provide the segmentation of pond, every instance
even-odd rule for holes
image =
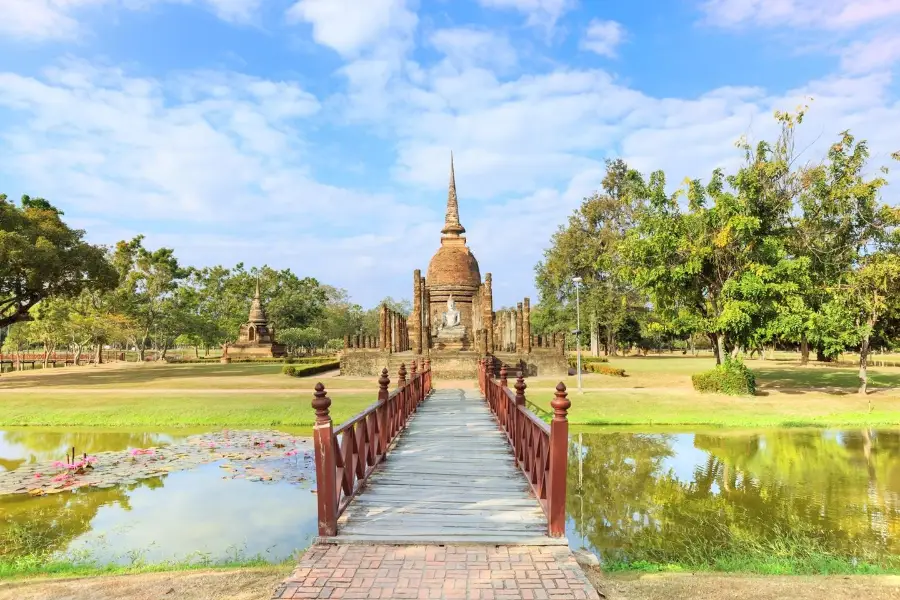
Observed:
[[[0,495],[0,560],[16,558],[16,548],[26,548],[33,553],[49,552],[55,560],[127,565],[142,562],[149,564],[167,561],[220,562],[259,558],[273,562],[284,560],[311,543],[317,527],[314,469],[304,453],[286,457],[281,449],[260,460],[220,460],[104,489],[86,488],[33,498],[26,494]],[[5,468],[24,469],[31,463],[62,458],[74,445],[78,455],[178,444],[189,437],[184,433],[168,434],[105,432],[59,432],[31,428],[0,431],[0,462]],[[276,478],[264,476],[275,468]]]
[[[767,430],[735,433],[611,433],[574,435],[570,458],[567,533],[571,546],[592,549],[608,567],[670,563],[727,570],[812,571],[832,570],[836,563],[900,568],[900,431]]]
[[[764,430],[751,432],[587,433],[573,436],[570,457],[567,536],[573,548],[585,548],[597,554],[608,568],[639,567],[643,564],[673,564],[729,570],[753,570],[765,562],[770,570],[828,571],[834,561],[900,568],[896,561],[900,551],[900,431]],[[65,559],[88,558],[101,563],[128,564],[135,561],[196,560],[222,561],[259,556],[272,562],[283,560],[310,543],[316,532],[316,498],[310,461],[273,458],[279,469],[304,471],[305,477],[263,481],[232,476],[225,460],[105,489],[83,489],[35,498],[22,494],[0,497],[0,561],[12,527],[33,526],[39,547]],[[74,445],[78,454],[181,443],[185,433],[112,433],[29,430],[0,430],[0,470],[23,468],[36,461],[57,459]]]

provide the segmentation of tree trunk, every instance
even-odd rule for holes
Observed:
[[[718,336],[714,333],[708,333],[708,335],[717,365],[722,363],[721,358],[720,350],[718,342]]]
[[[95,359],[94,361],[95,365],[99,365],[102,364],[102,344],[97,342],[96,347]]]
[[[859,374],[859,381],[860,383],[858,392],[862,395],[867,395],[867,361],[869,350],[869,334],[867,334],[863,337],[860,349]],[[871,412],[871,402],[869,402],[869,408]]]
[[[166,339],[163,344],[161,353],[158,357],[157,360],[161,361],[165,361],[166,355],[168,348],[168,339]]]
[[[44,354],[42,364],[43,369],[47,369],[49,365],[50,349],[49,344],[45,343],[44,346]]]
[[[722,364],[725,360],[727,356],[726,344],[725,333],[716,335],[715,343],[717,344],[717,364]]]
[[[808,365],[809,359],[809,342],[806,333],[804,332],[801,337],[800,349],[801,355],[801,365],[805,366]]]
[[[199,359],[199,346],[194,345],[195,353],[195,358],[198,359]]]
[[[611,326],[607,326],[607,333],[609,353],[610,356],[618,356],[617,349],[617,345],[616,341],[615,332]]]
[[[820,362],[830,362],[830,359],[825,355],[823,346],[819,343],[816,348],[816,360]]]

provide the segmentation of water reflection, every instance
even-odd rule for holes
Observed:
[[[150,562],[202,558],[215,561],[260,555],[272,561],[285,559],[311,542],[316,530],[316,498],[310,482],[295,484],[284,482],[266,484],[244,480],[223,479],[221,468],[216,463],[193,469],[106,490],[93,489],[36,498],[18,495],[0,498],[0,539],[7,542],[0,549],[0,558],[24,553],[10,542],[15,536],[4,535],[14,526],[40,532],[40,550],[54,552],[58,558],[124,564],[139,560]]]
[[[65,430],[56,430],[40,428],[13,428],[0,431],[0,471],[10,471],[24,464],[52,460],[63,460],[67,453],[74,447],[79,455],[85,452],[91,454],[107,451],[116,451],[136,448],[157,447],[174,443],[182,440],[188,436],[187,432],[170,433],[93,431]]]
[[[568,504],[570,544],[591,548],[607,561],[675,562],[710,566],[744,556],[784,558],[794,562],[824,555],[885,565],[900,549],[900,431],[818,431],[772,430],[749,434],[584,434],[580,454],[576,438],[570,463]]]

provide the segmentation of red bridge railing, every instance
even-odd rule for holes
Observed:
[[[333,536],[337,534],[337,519],[344,511],[380,462],[386,457],[388,450],[419,405],[432,390],[432,377],[430,361],[426,359],[419,370],[414,360],[411,365],[411,374],[408,380],[405,364],[400,365],[398,387],[389,393],[390,380],[387,369],[382,369],[377,402],[335,428],[329,413],[331,402],[322,383],[316,385],[312,406],[316,412],[316,423],[313,430],[317,482],[318,510],[318,531],[320,536]]]
[[[492,358],[479,361],[479,385],[501,429],[506,435],[512,447],[517,464],[524,473],[548,520],[548,534],[553,537],[565,536],[566,510],[566,481],[568,450],[568,431],[567,412],[572,403],[568,399],[565,385],[561,382],[557,385],[555,396],[551,403],[554,413],[550,424],[545,423],[526,407],[525,391],[526,387],[522,372],[518,371],[514,394],[508,387],[506,367],[501,368],[499,381],[494,381]]]

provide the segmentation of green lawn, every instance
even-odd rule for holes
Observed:
[[[322,380],[333,401],[331,415],[338,424],[375,402],[378,387],[375,378],[342,378],[324,374],[301,378],[281,375],[281,365],[222,364],[193,365],[139,365],[75,368],[7,374],[0,377],[0,426],[83,426],[147,428],[216,427],[310,427],[315,417],[310,405],[314,384]],[[867,398],[856,395],[856,370],[848,367],[815,366],[801,367],[792,361],[746,361],[758,376],[758,396],[747,398],[697,394],[691,387],[690,374],[713,367],[713,359],[666,355],[660,356],[613,358],[609,364],[626,369],[627,378],[590,374],[583,375],[584,394],[577,394],[575,376],[529,378],[526,398],[547,410],[556,384],[562,379],[569,388],[572,405],[569,415],[571,424],[651,428],[659,426],[713,427],[900,425],[900,368],[880,367],[869,370],[873,393]],[[870,399],[875,410],[867,411]]]
[[[347,379],[318,375],[302,378],[282,375],[280,365],[195,365],[131,365],[124,367],[87,367],[7,374],[0,377],[0,426],[78,426],[159,428],[221,426],[232,427],[309,426],[315,421],[311,404],[313,388],[319,380],[325,384],[332,400],[331,415],[338,424],[376,401],[378,387],[374,379]]]
[[[623,378],[594,374],[583,374],[583,394],[577,393],[577,379],[573,376],[562,378],[568,389],[572,407],[569,412],[570,423],[577,425],[632,426],[725,426],[730,427],[899,425],[900,421],[900,369],[889,367],[871,368],[869,374],[870,389],[875,391],[866,398],[857,394],[857,370],[853,368],[816,365],[802,367],[795,361],[747,360],[746,364],[757,374],[758,394],[748,398],[696,393],[691,386],[690,374],[713,368],[714,360],[708,357],[696,358],[674,355],[652,356],[612,358],[609,365],[624,368],[628,376]],[[560,378],[534,378],[528,381],[527,399],[548,410],[553,388]],[[873,403],[874,411],[868,412],[868,400]]]

